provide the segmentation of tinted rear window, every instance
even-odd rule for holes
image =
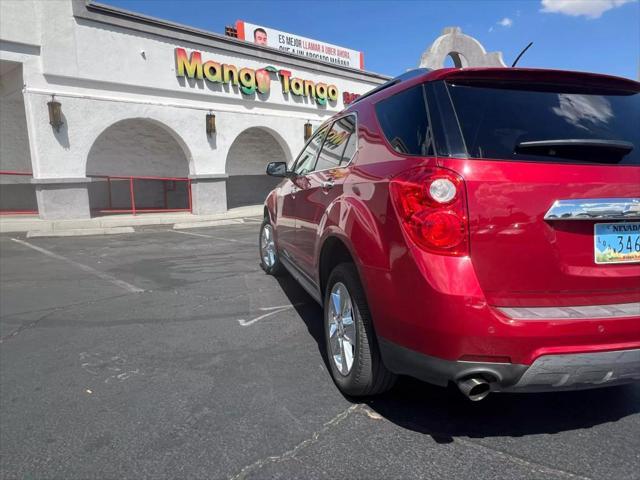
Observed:
[[[419,85],[403,91],[383,100],[376,104],[376,113],[384,134],[391,146],[397,151],[405,154],[422,156],[433,155],[433,144],[429,122],[423,86]]]
[[[448,87],[470,157],[551,162],[581,162],[629,165],[640,165],[640,93],[619,94],[608,92],[583,92],[549,87],[544,92],[519,88],[479,86],[451,83]],[[530,142],[568,140],[566,139],[629,142],[634,146],[631,152],[586,146],[565,146],[550,148],[543,152],[535,149],[519,148],[519,144]]]

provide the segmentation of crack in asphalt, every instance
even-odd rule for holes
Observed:
[[[363,407],[361,404],[356,404],[343,411],[327,422],[323,424],[322,428],[316,431],[308,438],[299,443],[292,448],[279,455],[271,456],[258,460],[244,467],[236,474],[229,478],[232,480],[242,480],[250,473],[261,468],[265,465],[272,463],[277,463],[295,458],[296,454],[300,451],[317,442],[322,434],[326,432],[343,421],[352,414]]]
[[[229,480],[243,480],[251,473],[260,469],[268,464],[293,460],[297,460],[296,455],[302,450],[318,442],[321,436],[333,427],[342,422],[353,413],[362,413],[372,420],[378,421],[384,418],[369,410],[365,404],[356,404],[343,411],[324,424],[321,429],[317,430],[308,438],[297,444],[292,448],[278,455],[270,456],[256,461],[244,467],[237,473],[229,478]],[[574,480],[593,480],[593,478],[524,459],[510,453],[462,438],[454,438],[454,442],[468,448],[472,448],[499,459],[511,462],[547,477],[564,478]]]
[[[129,296],[129,294],[120,294],[86,301],[69,304],[62,306],[47,309],[46,313],[35,320],[30,322],[21,324],[17,329],[7,334],[0,337],[0,344],[19,335],[23,331],[34,328],[43,320],[56,313],[79,306],[87,306],[104,301],[122,297]],[[44,311],[44,309],[34,311],[15,313],[4,318],[4,320],[14,317],[34,313],[38,313]]]
[[[548,477],[550,475],[562,478],[566,478],[574,480],[592,480],[592,478],[570,472],[527,460],[509,453],[475,442],[461,438],[454,438],[454,441],[462,445],[480,450],[490,455],[510,461],[524,467],[531,469]]]

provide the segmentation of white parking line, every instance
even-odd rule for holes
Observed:
[[[274,315],[295,307],[302,305],[302,303],[298,303],[294,304],[281,306],[269,307],[262,307],[258,309],[261,311],[267,311],[268,313],[263,314],[255,318],[250,320],[238,319],[238,323],[242,326],[249,326],[272,315]]]
[[[238,243],[250,245],[257,245],[257,242],[253,242],[245,241],[234,239],[219,237],[203,234],[191,232],[188,232],[180,230],[169,230],[175,233],[200,237],[209,238],[217,240],[226,241],[234,243]]]
[[[129,283],[118,279],[109,274],[102,272],[91,267],[80,263],[76,261],[55,253],[22,240],[14,238],[11,238],[12,241],[37,251],[52,258],[66,262],[85,272],[92,274],[103,280],[107,281],[121,288],[133,293],[139,293],[144,292],[144,290]]]

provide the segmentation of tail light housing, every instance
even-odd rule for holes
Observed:
[[[419,167],[402,173],[390,180],[390,192],[392,201],[404,232],[419,248],[434,253],[451,256],[466,256],[469,252],[469,230],[464,181],[459,175],[452,171],[437,167]]]

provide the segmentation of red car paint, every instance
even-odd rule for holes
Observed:
[[[496,307],[541,307],[621,304],[640,301],[640,263],[596,265],[593,250],[593,221],[547,222],[543,217],[555,200],[581,198],[640,197],[640,165],[623,166],[515,161],[486,158],[417,157],[402,154],[392,148],[382,132],[375,110],[376,103],[412,86],[427,82],[477,79],[485,82],[574,83],[595,88],[606,87],[640,92],[640,84],[629,80],[601,75],[542,70],[514,69],[445,69],[414,77],[356,102],[340,114],[357,113],[358,151],[349,166],[287,179],[267,197],[266,205],[280,249],[286,249],[322,295],[320,257],[328,239],[337,238],[345,245],[356,263],[368,300],[377,336],[413,351],[446,360],[480,359],[529,365],[542,355],[616,350],[640,348],[640,315],[630,317],[532,320],[516,320],[501,313]],[[468,252],[461,256],[438,254],[419,247],[406,234],[390,196],[390,182],[413,168],[445,169],[461,177],[468,225]],[[335,184],[327,191],[321,186],[330,179]]]

